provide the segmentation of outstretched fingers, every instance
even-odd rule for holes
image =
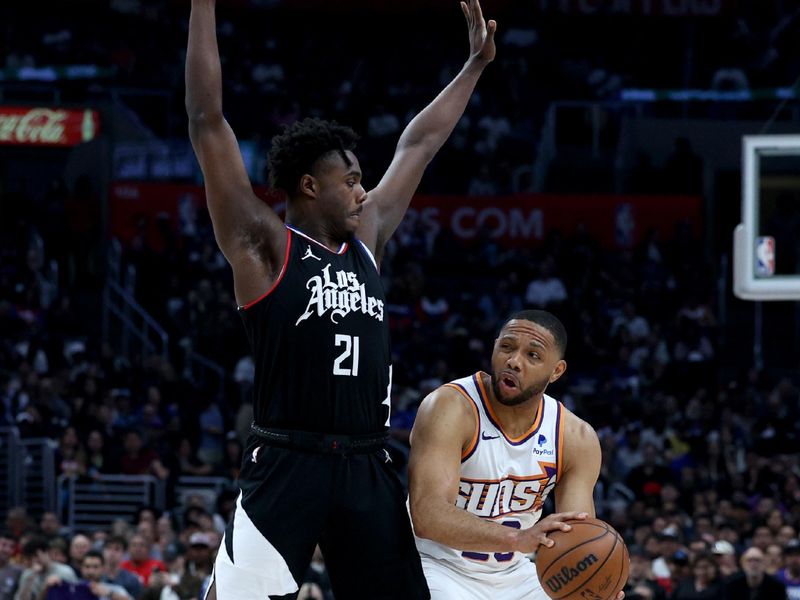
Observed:
[[[466,2],[462,0],[460,3],[461,8],[466,20],[469,27],[471,27],[472,23],[471,19],[471,15],[470,11]]]
[[[482,11],[479,0],[469,0],[471,8],[473,12],[474,18],[477,22],[483,22],[483,16]]]

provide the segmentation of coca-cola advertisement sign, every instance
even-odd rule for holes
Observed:
[[[89,109],[68,109],[44,107],[20,107],[0,106],[0,145],[25,145],[67,147],[90,141],[98,135],[100,124],[99,112]]]

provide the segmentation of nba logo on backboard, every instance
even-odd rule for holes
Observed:
[[[769,236],[756,237],[756,250],[755,273],[756,277],[769,277],[775,274],[775,242],[773,237]]]

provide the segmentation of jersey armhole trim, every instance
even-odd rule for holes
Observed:
[[[556,434],[557,438],[556,447],[557,456],[556,475],[556,479],[557,483],[561,479],[562,469],[564,461],[563,449],[564,437],[564,433],[563,429],[564,423],[564,411],[562,403],[556,400],[557,412]]]
[[[284,261],[279,275],[267,291],[259,297],[239,308],[241,310],[248,310],[271,294],[276,288],[283,278],[287,270],[289,260],[291,251],[292,239],[292,230],[287,227],[287,240]]]
[[[358,239],[358,242],[364,250],[367,255],[374,266],[375,266],[376,270],[379,270],[376,260],[374,256],[371,251],[362,240]]]
[[[460,393],[467,399],[475,417],[475,428],[471,439],[466,449],[462,450],[461,461],[462,463],[468,459],[475,451],[479,440],[480,420],[478,409],[475,402],[468,393],[461,385],[454,383],[449,383],[444,385],[456,390]]]

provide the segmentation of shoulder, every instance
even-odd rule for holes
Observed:
[[[570,442],[575,443],[599,443],[599,439],[595,430],[590,424],[562,405],[564,432]]]
[[[594,428],[587,422],[562,405],[562,412],[565,455],[576,455],[581,456],[588,452],[600,454],[600,444],[598,436]]]
[[[472,400],[461,390],[454,385],[444,384],[425,397],[420,405],[415,421],[412,433],[412,441],[416,430],[416,435],[442,432],[451,435],[457,435],[466,439],[471,438],[477,422],[476,408]]]
[[[54,570],[56,574],[64,580],[73,581],[77,581],[77,576],[73,568],[65,564],[58,563],[54,565],[55,569]]]
[[[472,417],[474,404],[464,391],[455,385],[451,384],[444,384],[432,392],[424,398],[420,406],[420,411],[435,413],[458,415]]]

